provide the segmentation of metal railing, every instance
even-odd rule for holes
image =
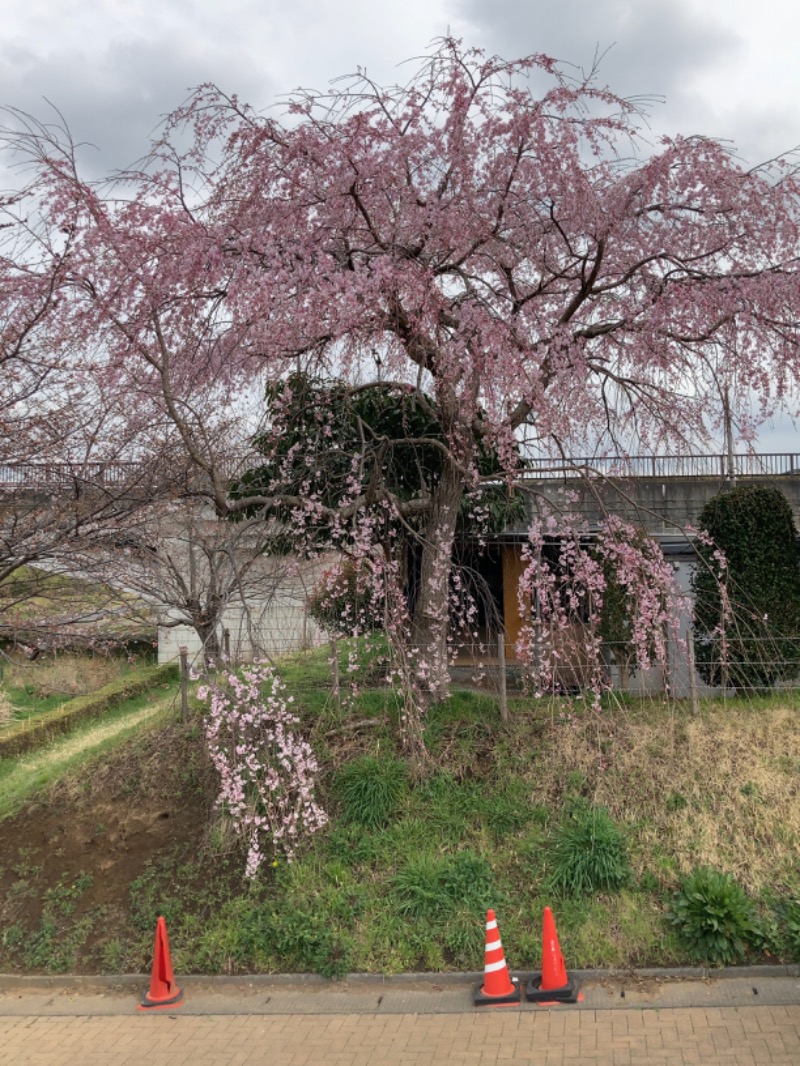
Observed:
[[[73,484],[118,485],[127,482],[132,476],[136,476],[143,468],[141,464],[133,462],[87,462],[77,463],[62,462],[58,463],[0,463],[0,486],[8,488],[44,488],[75,485]]]
[[[730,456],[723,454],[684,455],[647,455],[558,458],[540,457],[528,458],[525,463],[525,478],[539,480],[560,479],[590,475],[611,478],[647,478],[658,479],[711,477],[723,480],[729,478]],[[80,483],[103,485],[120,485],[143,474],[148,467],[146,463],[130,462],[0,463],[0,488],[28,488],[65,486]],[[800,475],[800,452],[746,453],[733,456],[733,475],[740,478]],[[228,461],[222,471],[224,476],[233,475],[240,464]]]
[[[701,455],[654,455],[608,456],[573,458],[534,458],[526,460],[526,476],[543,480],[585,476],[589,475],[610,478],[649,478],[660,479],[709,477],[724,480],[731,474],[731,457],[725,454],[705,454]],[[732,456],[732,475],[740,478],[800,475],[800,452],[789,453],[739,454]]]

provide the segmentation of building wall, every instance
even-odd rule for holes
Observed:
[[[241,601],[232,603],[223,614],[219,633],[221,645],[227,630],[231,658],[237,661],[247,661],[256,658],[274,659],[321,642],[327,638],[307,612],[307,600],[330,560],[322,559],[301,565],[296,573],[286,577],[266,601],[253,598],[244,606]],[[187,646],[190,662],[202,658],[202,646],[198,635],[191,626],[161,624],[158,628],[158,663],[175,662],[179,657],[181,646]],[[175,620],[181,616],[175,610],[165,612],[165,618]]]

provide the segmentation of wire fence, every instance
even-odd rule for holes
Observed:
[[[630,644],[603,642],[594,656],[590,641],[584,641],[574,632],[549,654],[545,670],[536,653],[522,656],[516,643],[505,633],[483,633],[479,639],[451,643],[449,670],[451,686],[479,690],[498,699],[501,716],[506,717],[510,698],[547,695],[565,697],[598,690],[631,698],[688,700],[696,710],[700,699],[722,696],[743,696],[800,689],[800,637],[731,637],[721,658],[715,646],[696,646],[690,629],[678,639],[669,640],[664,661],[647,669],[638,668]],[[279,673],[287,673],[294,692],[325,692],[332,701],[341,702],[351,693],[370,688],[403,687],[402,674],[393,673],[396,660],[384,635],[377,633],[357,639],[330,636],[307,618],[305,631],[281,632],[268,628],[255,635],[255,643],[248,646],[235,642],[228,631],[223,632],[221,644],[233,663],[259,657],[271,661]],[[415,658],[421,658],[418,648],[410,657],[412,674]],[[195,662],[202,656],[202,649],[196,649]]]

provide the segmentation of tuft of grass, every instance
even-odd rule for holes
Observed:
[[[379,758],[365,755],[345,763],[336,774],[333,781],[333,792],[340,804],[344,820],[367,829],[377,829],[387,824],[398,812],[406,793],[408,776],[405,764],[399,759],[392,757]]]
[[[484,858],[465,849],[452,856],[434,856],[426,852],[410,859],[402,866],[391,880],[392,893],[399,913],[410,919],[432,921],[440,921],[459,906],[478,915],[492,906],[493,894],[497,895],[492,868]]]
[[[548,883],[553,891],[570,895],[580,895],[599,891],[612,892],[626,885],[630,875],[625,843],[621,833],[606,809],[578,800],[566,805],[562,818],[556,828],[552,845],[553,867]]]

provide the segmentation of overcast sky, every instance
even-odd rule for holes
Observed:
[[[208,80],[262,108],[298,85],[324,88],[331,79],[364,66],[377,80],[394,80],[403,59],[424,53],[434,38],[450,31],[470,43],[511,58],[539,50],[579,66],[590,67],[596,52],[603,54],[601,74],[612,88],[624,95],[657,95],[666,100],[652,110],[654,132],[703,132],[735,141],[745,158],[755,162],[800,145],[800,65],[797,61],[800,7],[790,0],[481,0],[147,0],[20,0],[4,8],[0,71],[0,102],[45,115],[45,97],[60,108],[77,137],[98,145],[97,170],[134,162],[147,148],[148,136],[162,116],[183,100],[190,88]]]
[[[601,77],[619,94],[664,97],[650,112],[653,137],[661,133],[703,133],[733,141],[744,160],[755,163],[800,145],[800,64],[797,60],[800,13],[796,0],[476,0],[166,0],[21,0],[4,6],[0,64],[0,103],[48,117],[47,99],[60,109],[76,138],[97,146],[83,160],[98,175],[134,162],[147,150],[149,136],[163,115],[179,104],[193,86],[210,81],[260,108],[268,108],[282,94],[300,85],[324,89],[331,79],[364,66],[377,81],[403,79],[401,61],[426,52],[434,38],[450,32],[467,42],[512,59],[536,51],[588,69],[601,53]],[[786,436],[780,447],[800,447]]]

